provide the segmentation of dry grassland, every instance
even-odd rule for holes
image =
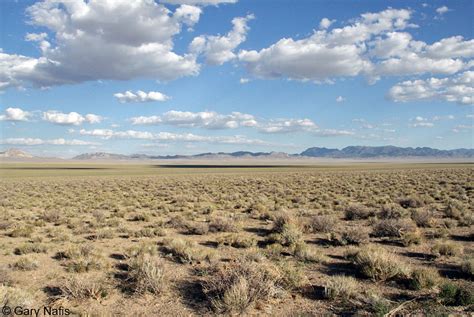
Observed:
[[[57,169],[52,165],[42,169],[22,169],[20,165],[3,166],[0,188],[0,305],[31,307],[66,307],[76,314],[105,315],[143,315],[182,316],[222,314],[226,315],[303,316],[350,313],[365,315],[382,315],[388,312],[434,314],[452,313],[472,314],[474,301],[472,278],[474,273],[473,216],[474,182],[472,165],[401,165],[389,166],[357,166],[340,168],[290,167],[281,168],[167,169],[136,167],[135,172]]]

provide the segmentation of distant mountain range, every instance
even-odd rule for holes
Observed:
[[[88,153],[79,155],[73,158],[74,160],[115,159],[119,160],[142,159],[211,159],[246,158],[261,158],[276,159],[299,158],[309,157],[320,158],[349,158],[353,159],[364,158],[407,158],[414,157],[437,158],[474,158],[474,149],[466,149],[440,150],[427,147],[419,147],[415,148],[407,147],[406,148],[393,146],[349,146],[342,149],[333,149],[321,147],[311,147],[298,154],[290,154],[282,152],[257,152],[241,151],[228,153],[224,152],[212,153],[205,153],[193,155],[174,155],[158,156],[142,154],[124,155],[105,153]]]
[[[301,153],[300,156],[319,157],[342,158],[361,158],[392,157],[396,158],[411,157],[427,157],[452,158],[456,157],[465,158],[470,158],[474,157],[474,149],[465,149],[443,150],[435,149],[428,147],[420,147],[414,148],[410,147],[382,146],[349,146],[340,150],[336,149],[323,148],[315,147],[309,148]]]
[[[34,158],[34,156],[26,152],[16,149],[12,149],[9,149],[4,152],[0,152],[0,158]]]
[[[311,147],[298,154],[290,154],[282,152],[254,152],[244,151],[230,152],[204,153],[192,155],[156,155],[138,154],[126,155],[100,152],[79,154],[71,159],[76,160],[143,160],[164,159],[168,160],[177,159],[230,159],[235,158],[248,159],[252,158],[259,159],[279,159],[302,158],[338,158],[353,159],[376,158],[474,158],[474,149],[463,149],[443,150],[435,149],[428,147],[419,147],[415,148],[409,147],[383,146],[349,146],[342,149],[336,149],[320,147]],[[41,157],[36,157],[24,151],[16,149],[9,149],[4,152],[0,152],[0,158],[17,159],[38,159]]]

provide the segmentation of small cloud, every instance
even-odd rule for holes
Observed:
[[[85,122],[92,124],[100,123],[103,119],[103,117],[98,115],[92,114],[87,114],[84,116],[76,112],[63,113],[56,111],[50,110],[43,113],[43,120],[54,124],[63,125],[76,125],[74,126],[80,125]]]
[[[322,29],[326,29],[330,27],[336,20],[331,20],[327,18],[323,18],[320,22],[319,27]]]
[[[448,12],[448,11],[452,11],[446,6],[443,6],[438,8],[437,7],[436,12],[440,15],[442,15]]]
[[[32,114],[19,108],[14,108],[10,107],[6,109],[5,108],[4,114],[0,115],[0,121],[28,121],[28,119]]]
[[[135,93],[131,91],[127,91],[123,93],[117,93],[113,95],[115,96],[120,103],[130,103],[135,102],[133,103],[151,102],[156,101],[163,102],[172,98],[160,92],[152,91],[146,92],[139,90],[135,92]]]
[[[239,82],[241,83],[239,84],[245,84],[249,82],[250,80],[247,78],[241,78]]]
[[[336,102],[340,103],[346,101],[346,98],[342,96],[338,96],[336,99]]]
[[[434,124],[427,118],[426,118],[419,116],[414,117],[416,118],[409,120],[413,122],[413,121],[415,122],[410,125],[412,127],[418,128],[416,127],[429,128],[430,128],[434,126]]]

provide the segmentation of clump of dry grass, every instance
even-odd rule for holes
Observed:
[[[363,228],[359,228],[351,227],[352,228],[347,228],[341,235],[340,239],[339,240],[342,245],[352,244],[354,245],[358,245],[365,244],[369,242],[369,234],[367,229]]]
[[[398,203],[404,208],[419,208],[424,206],[425,204],[422,198],[418,196],[414,195],[406,197],[405,197],[398,199]]]
[[[439,285],[441,278],[437,270],[433,268],[415,268],[411,273],[409,278],[410,288],[417,290],[432,288]]]
[[[34,232],[35,231],[33,226],[24,224],[18,224],[20,225],[16,225],[9,234],[9,236],[14,238],[19,237],[21,237],[30,238]]]
[[[272,267],[263,263],[256,263],[248,261],[243,261],[224,264],[219,264],[209,269],[210,274],[207,279],[202,282],[203,290],[207,297],[213,309],[219,313],[243,313],[258,302],[267,300],[278,293],[278,284],[281,278],[279,273]]]
[[[82,276],[73,276],[69,277],[62,281],[59,287],[60,293],[59,297],[78,300],[91,299],[100,300],[107,297],[110,292],[110,288],[108,282],[103,280],[98,279],[94,277],[89,277],[81,275]]]
[[[268,236],[268,241],[272,243],[278,243],[284,246],[291,247],[299,243],[304,242],[303,238],[303,234],[300,228],[295,225],[284,225],[279,233],[273,233]]]
[[[464,259],[461,265],[461,270],[466,274],[472,277],[474,277],[474,257],[472,257]]]
[[[405,234],[409,232],[415,232],[417,229],[416,224],[412,220],[408,219],[388,219],[377,222],[373,228],[373,235],[379,237],[395,237],[400,238]]]
[[[330,276],[325,283],[324,290],[324,295],[326,298],[334,300],[335,299],[349,300],[357,297],[360,292],[360,286],[358,282],[355,278],[348,276],[342,275]]]
[[[299,260],[305,262],[324,263],[328,261],[328,259],[323,253],[319,252],[317,252],[311,248],[303,241],[299,241],[292,246],[291,251],[294,256]],[[281,253],[281,250],[278,252]]]
[[[313,216],[310,221],[309,226],[310,231],[314,233],[328,233],[334,230],[338,223],[338,219],[336,217],[328,215],[316,215],[318,216]]]
[[[408,211],[400,206],[400,205],[395,204],[391,203],[393,204],[387,204],[383,205],[381,210],[377,216],[381,219],[398,219],[403,218],[408,216]]]
[[[128,280],[130,287],[134,292],[142,294],[146,292],[150,292],[154,294],[160,294],[164,287],[165,270],[164,265],[161,259],[156,257],[151,256],[148,254],[143,254],[129,260]]]
[[[279,272],[280,276],[280,280],[278,284],[282,286],[285,290],[294,290],[298,289],[304,285],[307,281],[307,277],[306,277],[302,267],[299,265],[295,265],[289,261],[282,261],[277,264],[277,268]]]
[[[74,245],[71,246],[63,252],[57,255],[60,258],[66,258],[64,265],[68,271],[77,273],[88,272],[92,270],[98,270],[102,269],[106,266],[103,258],[101,254],[90,244],[85,244],[80,246]]]
[[[363,275],[376,281],[383,281],[394,278],[402,278],[410,275],[411,270],[410,266],[393,253],[381,247],[369,245],[360,249],[351,257],[352,261]]]
[[[191,222],[193,223],[189,223],[186,225],[187,229],[187,234],[198,235],[204,235],[208,233],[210,229],[208,224],[207,223],[197,222]]]
[[[30,293],[23,290],[19,288],[8,286],[0,285],[0,307],[4,307],[7,306],[13,308],[17,307],[30,308],[34,307],[35,303],[35,299]]]
[[[423,239],[423,235],[421,231],[420,230],[416,230],[412,232],[410,232],[402,233],[400,241],[406,247],[415,244],[417,245],[422,243]]]
[[[370,217],[375,215],[375,213],[373,210],[366,206],[361,204],[350,204],[345,210],[345,218],[348,220],[355,220],[366,219]]]
[[[461,255],[463,251],[463,249],[461,245],[455,242],[451,241],[439,241],[434,244],[431,250],[434,255],[439,256],[448,256],[448,257]]]
[[[215,217],[210,221],[209,226],[209,231],[214,232],[237,232],[239,231],[239,227],[233,219],[222,217]]]
[[[43,244],[37,243],[24,243],[14,249],[14,254],[18,255],[22,255],[32,253],[46,253],[47,251],[47,246]]]
[[[224,236],[219,237],[217,240],[218,245],[229,245],[236,248],[248,248],[255,247],[257,244],[257,240],[254,236],[242,234],[238,234],[234,233],[235,234],[228,234]]]
[[[411,215],[411,219],[415,222],[418,227],[429,228],[433,227],[435,224],[435,220],[433,214],[433,212],[426,208],[420,208],[422,209],[417,209],[413,211]]]
[[[28,271],[36,270],[39,266],[38,262],[33,259],[29,258],[28,256],[24,256],[11,265],[11,268],[15,270]]]
[[[166,253],[170,254],[174,259],[176,261],[180,263],[186,264],[190,264],[200,260],[204,257],[196,250],[197,244],[193,241],[178,239],[165,239],[163,242],[163,246],[162,250]]]

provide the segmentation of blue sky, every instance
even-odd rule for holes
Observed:
[[[474,45],[472,24],[474,10],[472,1],[267,1],[237,0],[37,1],[8,1],[1,1],[0,101],[1,149],[17,147],[39,155],[69,157],[86,152],[102,151],[120,153],[187,154],[215,151],[283,151],[295,153],[312,146],[339,148],[350,145],[429,146],[442,149],[473,148]]]

